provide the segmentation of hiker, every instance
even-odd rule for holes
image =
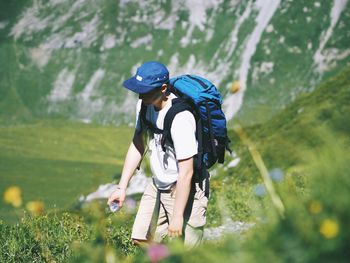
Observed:
[[[193,247],[200,244],[203,236],[209,192],[208,182],[209,173],[203,181],[194,179],[194,158],[198,153],[198,143],[196,137],[196,120],[193,114],[187,110],[177,113],[172,122],[170,132],[172,143],[162,141],[162,133],[156,132],[164,130],[164,119],[173,102],[178,97],[170,90],[168,69],[163,64],[153,61],[142,64],[137,70],[136,75],[125,81],[122,86],[140,95],[136,108],[136,125],[133,139],[127,152],[123,169],[117,190],[108,198],[108,203],[117,202],[121,208],[125,199],[127,186],[134,172],[141,162],[148,146],[150,165],[152,173],[152,181],[147,187],[142,197],[134,223],[131,237],[135,244],[141,245],[148,242],[160,242],[167,236],[171,238],[182,237],[186,246]],[[149,132],[148,144],[144,139]],[[148,128],[153,125],[153,129]]]

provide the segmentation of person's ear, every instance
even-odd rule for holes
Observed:
[[[167,91],[168,85],[167,84],[163,84],[161,87],[161,92],[164,93]]]

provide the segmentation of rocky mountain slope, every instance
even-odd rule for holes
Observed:
[[[347,0],[320,1],[266,0],[247,1],[205,0],[155,0],[145,1],[123,0],[118,1],[106,0],[57,0],[43,1],[39,0],[8,2],[0,3],[0,60],[0,117],[2,123],[45,117],[59,117],[87,122],[95,121],[101,123],[123,123],[132,121],[136,96],[122,88],[121,82],[133,73],[138,65],[147,60],[158,60],[168,65],[172,75],[191,73],[205,76],[218,85],[225,99],[224,107],[229,119],[235,116],[245,123],[260,122],[266,120],[291,101],[301,92],[310,91],[326,77],[332,75],[345,65],[350,64],[350,6]],[[235,95],[229,92],[232,83],[238,81],[241,88]]]

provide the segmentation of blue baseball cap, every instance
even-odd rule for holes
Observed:
[[[137,70],[136,75],[130,78],[123,82],[123,86],[128,89],[136,93],[141,94],[147,93],[153,90],[153,89],[158,88],[169,81],[169,72],[165,65],[159,62],[155,61],[149,61],[141,65]]]

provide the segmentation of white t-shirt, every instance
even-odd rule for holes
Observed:
[[[166,144],[165,146],[166,152],[163,151],[161,145],[161,134],[153,134],[153,138],[150,139],[149,143],[150,161],[150,165],[153,175],[154,181],[158,189],[165,190],[170,188],[172,184],[177,181],[179,169],[178,168],[178,160],[187,159],[197,154],[196,127],[196,123],[193,114],[188,111],[184,111],[177,114],[174,118],[171,128],[171,137],[173,141],[174,147]],[[171,99],[173,99],[177,97],[171,93],[167,102],[164,108],[158,111],[154,107],[153,105],[147,107],[146,118],[148,120],[159,129],[163,130],[164,120],[166,114],[172,105]],[[139,99],[136,109],[136,129],[140,131],[141,127],[139,116],[142,101]]]

